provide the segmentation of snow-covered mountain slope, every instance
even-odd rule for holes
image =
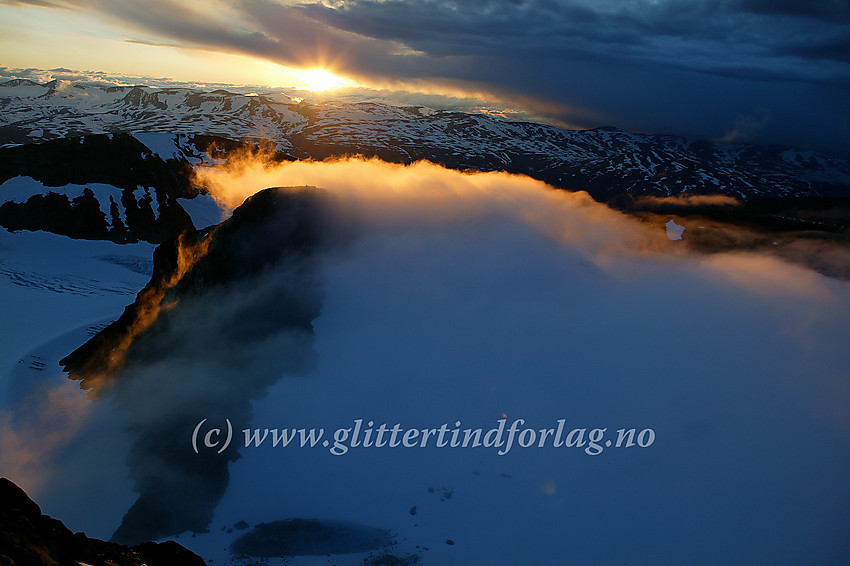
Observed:
[[[3,322],[3,338],[0,342],[0,399],[9,391],[8,375],[19,363],[29,353],[38,354],[39,345],[75,329],[110,318],[115,318],[150,278],[152,247],[148,242],[120,245],[112,242],[79,240],[43,232],[25,232],[11,233],[0,229],[0,310]],[[57,359],[47,370],[55,376],[59,369]],[[23,381],[32,382],[34,377],[28,374]]]
[[[290,158],[320,158],[356,153],[404,163],[424,159],[458,169],[498,170],[526,174],[567,190],[585,190],[602,202],[624,192],[635,195],[724,194],[740,198],[816,195],[850,195],[850,162],[810,151],[695,141],[671,136],[637,134],[611,128],[578,131],[525,122],[509,122],[487,115],[369,102],[318,101],[310,103],[276,93],[245,95],[220,90],[211,92],[173,88],[84,86],[55,81],[46,85],[19,80],[0,83],[0,143],[24,143],[62,137],[111,132],[204,134],[239,140],[268,140],[271,148]],[[180,157],[179,152],[165,151],[163,157]]]

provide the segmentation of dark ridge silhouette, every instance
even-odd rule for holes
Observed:
[[[153,277],[121,317],[61,361],[70,378],[79,380],[95,399],[110,398],[122,410],[134,439],[127,459],[137,498],[111,540],[127,544],[179,534],[185,531],[205,532],[229,480],[228,463],[239,458],[235,442],[221,452],[209,450],[194,451],[189,439],[196,424],[204,418],[221,427],[228,418],[238,430],[251,418],[251,400],[263,397],[269,386],[285,376],[304,375],[315,365],[312,322],[320,313],[323,293],[315,272],[315,255],[331,242],[329,195],[312,187],[270,189],[259,192],[234,211],[232,217],[212,230],[184,234],[159,246],[154,254]]]
[[[205,562],[201,558],[172,540],[162,543],[146,542],[130,547],[87,537],[84,533],[72,533],[61,521],[42,514],[40,507],[28,497],[22,489],[6,478],[0,478],[0,564],[11,566],[77,566],[81,563],[98,566],[204,566]]]

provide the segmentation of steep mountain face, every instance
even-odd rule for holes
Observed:
[[[321,313],[321,288],[316,281],[314,255],[327,242],[327,196],[313,188],[262,190],[236,209],[229,219],[213,229],[189,233],[160,245],[155,251],[153,277],[117,321],[109,325],[61,361],[65,370],[96,398],[108,398],[129,414],[126,427],[134,439],[127,461],[138,499],[126,514],[111,540],[126,544],[180,534],[185,531],[205,532],[229,480],[228,463],[237,459],[236,442],[220,452],[205,450],[195,452],[189,440],[195,427],[203,419],[215,423],[251,421],[251,400],[262,398],[269,387],[284,376],[296,376],[310,370],[314,362],[312,321]],[[143,399],[157,399],[154,413]]]
[[[201,558],[175,542],[155,543],[148,542],[129,547],[89,538],[81,533],[72,533],[62,522],[42,514],[38,505],[30,499],[24,491],[6,478],[0,478],[0,564],[7,566],[77,566],[84,563],[93,566],[121,565],[125,566],[201,566],[205,564]]]
[[[84,388],[95,389],[127,365],[132,366],[134,358],[147,359],[154,353],[150,351],[135,353],[141,347],[133,343],[146,335],[151,348],[172,348],[174,344],[161,344],[150,338],[170,328],[168,320],[179,315],[181,307],[175,310],[173,306],[233,284],[240,284],[286,258],[309,256],[331,229],[320,229],[320,225],[327,224],[329,216],[321,213],[324,198],[314,187],[266,189],[252,196],[219,226],[202,231],[190,231],[158,246],[154,251],[152,278],[119,318],[61,361],[72,378],[81,380]]]
[[[157,243],[194,228],[191,218],[176,200],[196,196],[188,180],[189,169],[183,164],[173,161],[168,163],[133,136],[122,134],[107,134],[68,139],[62,138],[43,143],[0,148],[0,226],[13,230],[44,230],[77,238],[106,239],[122,243],[142,240]]]
[[[0,183],[19,175],[32,177],[49,186],[58,186],[66,184],[105,183],[123,189],[135,189],[139,186],[156,187],[166,196],[188,198],[195,195],[182,168],[166,162],[135,137],[124,134],[106,134],[69,139],[61,138],[45,144],[29,144],[3,149],[3,159],[0,163]]]
[[[563,189],[585,190],[602,203],[622,194],[664,196],[687,194],[723,194],[741,199],[795,196],[850,196],[850,162],[810,151],[695,141],[671,136],[637,134],[611,128],[576,131],[532,123],[508,122],[485,115],[379,103],[354,103],[335,101],[308,103],[277,93],[250,96],[219,90],[211,92],[171,88],[83,86],[56,82],[44,86],[22,80],[0,83],[0,143],[22,143],[59,137],[112,132],[161,132],[210,135],[235,140],[264,140],[284,159],[322,158],[356,153],[404,163],[425,159],[457,169],[498,170],[526,174]]]

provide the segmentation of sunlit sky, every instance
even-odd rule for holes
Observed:
[[[299,68],[283,65],[260,57],[216,50],[184,47],[176,43],[148,40],[132,33],[132,29],[87,11],[36,6],[24,7],[3,3],[0,7],[0,64],[10,68],[66,69],[84,71],[101,71],[110,75],[167,78],[184,82],[259,85],[276,87],[332,87],[354,84],[317,67]]]
[[[185,0],[0,0],[0,76],[24,76],[27,68],[101,72],[114,76],[169,78],[175,81],[322,88],[342,84],[456,95],[469,93],[521,107],[561,123],[585,127],[609,125],[637,131],[677,134],[705,139],[793,145],[850,154],[850,2],[839,0],[496,0],[270,0],[197,2]]]

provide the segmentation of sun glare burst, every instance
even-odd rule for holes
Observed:
[[[303,76],[306,83],[304,89],[312,91],[320,91],[340,88],[348,85],[348,81],[324,69],[316,68],[304,72]]]

